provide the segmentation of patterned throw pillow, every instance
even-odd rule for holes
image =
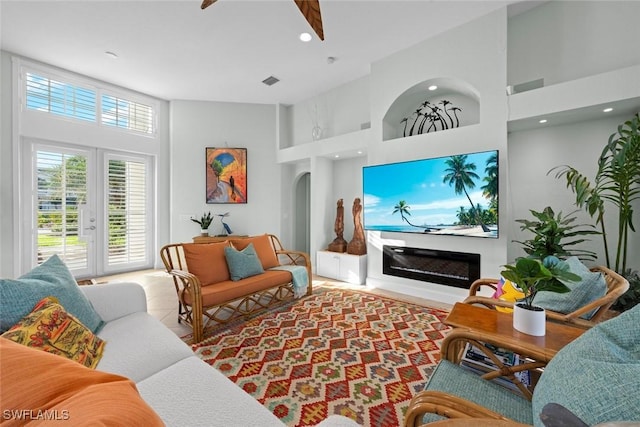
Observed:
[[[68,358],[90,368],[95,368],[100,360],[104,349],[105,341],[96,336],[75,317],[68,313],[64,309],[58,302],[57,298],[49,296],[44,298],[36,304],[31,313],[26,316],[1,336],[28,347],[32,347]]]
[[[262,264],[255,251],[253,244],[250,244],[241,251],[239,251],[233,247],[226,247],[225,250],[226,261],[230,272],[231,280],[237,281],[247,277],[253,276],[264,272]]]

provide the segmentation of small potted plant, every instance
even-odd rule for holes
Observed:
[[[213,218],[210,211],[209,213],[204,214],[199,218],[201,219],[192,218],[190,219],[194,222],[199,224],[201,229],[201,235],[206,237],[207,235],[208,237],[208,230],[210,225],[213,220]]]
[[[542,260],[530,258],[519,258],[514,265],[505,265],[501,275],[506,279],[517,285],[524,294],[524,298],[514,305],[513,322],[514,328],[529,335],[541,336],[545,335],[545,328],[546,322],[544,309],[534,305],[535,296],[540,291],[547,291],[565,293],[571,291],[562,281],[572,282],[581,280],[579,276],[571,272],[567,263],[554,256],[547,256]]]

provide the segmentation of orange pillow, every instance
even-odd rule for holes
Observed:
[[[3,426],[17,426],[30,422],[44,425],[67,420],[68,425],[79,426],[111,425],[113,426],[124,425],[164,426],[163,422],[150,406],[141,398],[134,383],[125,377],[90,369],[70,360],[20,345],[4,338],[0,338],[0,375],[1,379],[0,398],[2,405]]]
[[[203,286],[230,280],[230,275],[225,256],[224,248],[229,246],[229,241],[203,244],[183,244],[185,258],[189,272],[197,276]]]
[[[241,251],[247,247],[251,243],[253,243],[254,248],[265,270],[280,265],[279,261],[268,235],[264,233],[264,235],[240,239],[232,239],[231,243],[237,250]]]
[[[95,335],[74,316],[66,312],[55,297],[49,296],[39,301],[34,307],[32,311],[1,336],[20,344],[70,359],[90,368],[95,368],[100,360],[104,351],[105,341]]]

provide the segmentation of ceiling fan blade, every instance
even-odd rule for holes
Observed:
[[[203,10],[211,5],[217,1],[218,0],[203,0],[202,4],[201,5],[201,9],[203,9]]]
[[[324,41],[324,36],[322,20],[321,16],[319,0],[294,0],[296,4],[306,19],[320,39]]]

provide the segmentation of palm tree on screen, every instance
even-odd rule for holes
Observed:
[[[496,199],[498,195],[498,175],[497,154],[493,153],[486,161],[486,165],[485,170],[486,176],[482,179],[486,184],[481,187],[484,196],[489,199],[492,200]]]
[[[396,206],[394,206],[394,210],[391,214],[400,213],[401,219],[406,222],[410,225],[414,227],[420,227],[411,223],[406,217],[411,215],[412,214],[408,211],[410,210],[410,206],[404,200],[400,200]]]
[[[445,170],[446,174],[442,181],[454,187],[455,194],[458,195],[464,193],[470,203],[472,211],[476,209],[466,189],[471,189],[475,188],[475,184],[474,179],[479,179],[479,176],[475,172],[477,166],[473,163],[467,163],[467,155],[457,155],[451,157],[444,162],[448,166]],[[489,228],[484,224],[476,211],[476,217],[484,232],[490,232]]]

